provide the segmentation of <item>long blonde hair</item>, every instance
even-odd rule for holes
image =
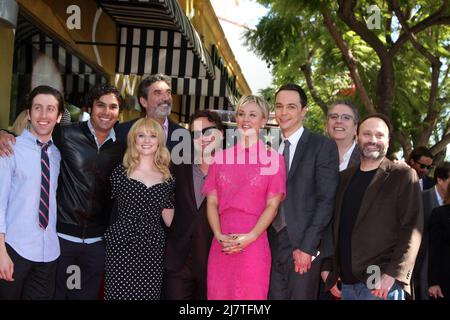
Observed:
[[[170,154],[165,144],[165,134],[161,125],[155,120],[147,118],[142,118],[134,123],[128,134],[127,140],[128,146],[123,159],[123,164],[126,169],[127,175],[130,178],[131,172],[139,165],[139,153],[136,147],[136,139],[138,132],[144,131],[156,134],[158,141],[158,146],[153,161],[156,167],[163,175],[163,180],[168,180],[171,176],[169,169],[170,159]]]

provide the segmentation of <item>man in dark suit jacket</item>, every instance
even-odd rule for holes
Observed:
[[[180,137],[184,137],[188,135],[188,131],[168,118],[171,112],[172,106],[172,100],[171,81],[169,77],[161,74],[155,74],[144,78],[140,83],[138,89],[138,96],[140,105],[146,110],[146,117],[151,118],[159,122],[165,131],[166,137],[166,145],[170,152],[181,140]],[[132,126],[139,118],[120,124],[117,131],[118,136],[126,141],[127,136],[129,131]]]
[[[422,238],[422,241],[416,261],[413,278],[414,280],[414,292],[415,300],[429,300],[428,287],[428,278],[429,234],[428,229],[431,213],[434,208],[444,205],[444,201],[447,197],[447,191],[450,181],[450,163],[446,162],[434,170],[434,181],[436,182],[435,186],[422,192],[424,215],[424,230]]]
[[[327,115],[326,130],[330,138],[335,141],[338,148],[339,156],[339,171],[343,171],[354,166],[359,166],[360,162],[360,154],[359,149],[356,143],[356,136],[357,126],[359,119],[359,113],[356,107],[350,101],[344,100],[337,100],[328,107]],[[324,287],[325,275],[328,273],[323,273],[319,288],[319,300],[333,300],[333,295],[337,292],[325,292]],[[328,232],[331,232],[331,226]],[[336,298],[340,297],[338,294]],[[332,237],[330,236],[330,242]]]
[[[305,92],[296,84],[289,84],[281,87],[276,93],[275,112],[276,118],[281,128],[283,139],[279,149],[289,161],[286,198],[280,206],[279,212],[272,225],[269,229],[269,238],[272,254],[272,267],[269,294],[269,299],[317,299],[320,274],[320,264],[318,256],[325,256],[332,253],[329,241],[323,241],[325,232],[331,220],[335,193],[338,182],[338,169],[339,159],[336,144],[328,138],[313,133],[302,126],[303,120],[308,110]]]
[[[171,300],[206,300],[207,296],[206,276],[209,251],[212,240],[212,233],[207,219],[206,208],[206,198],[201,192],[208,170],[210,158],[216,149],[221,148],[223,139],[223,125],[218,114],[209,110],[198,110],[190,119],[190,130],[192,135],[195,155],[192,162],[174,165],[172,172],[176,179],[175,212],[174,218],[168,234],[165,258],[165,273],[163,289],[163,298]]]
[[[332,271],[327,280],[327,288],[332,287],[340,276],[342,283],[342,300],[405,299],[405,292],[410,292],[410,282],[416,257],[420,244],[423,227],[423,211],[417,174],[406,166],[393,163],[385,157],[389,144],[391,126],[388,118],[381,114],[371,114],[362,119],[358,128],[358,143],[361,153],[361,166],[350,168],[342,173],[336,197],[334,226],[335,254],[325,269]]]

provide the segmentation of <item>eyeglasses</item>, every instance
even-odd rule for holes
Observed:
[[[421,167],[419,168],[423,169],[427,168],[425,169],[429,170],[434,166],[432,165],[428,165],[421,163],[417,161],[415,162]]]
[[[339,119],[344,122],[349,122],[354,120],[354,117],[350,115],[346,114],[338,115],[340,114],[334,113],[330,113],[332,114],[328,114],[327,117],[329,120],[338,121]]]
[[[200,139],[201,136],[205,136],[206,137],[210,136],[213,132],[213,129],[217,129],[218,128],[214,126],[210,126],[205,128],[200,131],[191,131],[191,135],[193,138],[194,139]]]

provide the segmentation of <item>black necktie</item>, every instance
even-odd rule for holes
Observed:
[[[49,216],[49,203],[50,181],[50,165],[49,158],[47,152],[48,148],[52,142],[50,141],[47,143],[42,143],[38,140],[37,143],[41,148],[41,188],[40,192],[39,215],[39,225],[42,229],[46,229],[48,224]]]

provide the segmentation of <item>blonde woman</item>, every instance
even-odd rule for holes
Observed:
[[[163,256],[166,240],[161,218],[167,227],[171,225],[174,212],[173,208],[174,180],[171,176],[169,170],[170,155],[164,144],[165,135],[161,125],[152,119],[145,118],[137,121],[132,127],[128,135],[128,147],[123,160],[123,164],[118,166],[111,175],[112,196],[116,198],[118,203],[118,219],[105,231],[106,255],[105,278],[105,299],[145,300],[149,299],[154,300],[160,299],[163,273]]]
[[[236,145],[216,154],[213,163],[209,168],[203,191],[207,196],[207,217],[214,235],[209,254],[207,277],[207,299],[212,300],[266,300],[268,295],[271,259],[271,254],[266,231],[276,216],[279,203],[284,198],[286,185],[286,172],[284,158],[274,150],[269,148],[258,138],[268,119],[268,105],[262,98],[251,95],[242,97],[237,104],[236,117],[239,139]]]

